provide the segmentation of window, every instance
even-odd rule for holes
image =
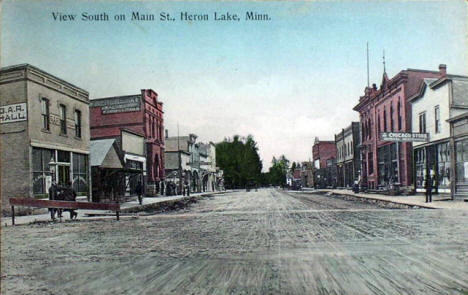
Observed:
[[[88,184],[89,180],[88,173],[88,156],[83,154],[73,153],[73,189],[77,192],[87,192],[88,190]]]
[[[55,177],[55,175],[51,173],[50,165],[48,164],[55,162],[55,150],[37,148],[33,148],[32,153],[32,166],[33,188],[33,193],[36,195],[44,194],[48,193],[46,185],[46,179],[50,177],[52,181]]]
[[[426,133],[426,113],[422,113],[420,114],[419,115],[419,133]]]
[[[373,170],[374,166],[373,168],[373,152],[369,152],[368,155],[368,166],[369,174],[373,174],[374,171]]]
[[[399,96],[397,108],[398,116],[398,130],[400,130],[401,132],[402,126],[402,122],[401,111],[401,107],[400,98]]]
[[[49,104],[49,100],[46,98],[42,98],[41,103],[41,111],[43,124],[42,128],[45,130],[50,130],[50,119]]]
[[[391,130],[389,131],[393,132],[394,130],[394,116],[393,103],[391,103],[390,108],[390,128]]]
[[[61,134],[67,134],[66,117],[66,107],[64,105],[60,105],[59,110],[60,108],[60,122]]]
[[[386,133],[387,129],[387,121],[386,110],[384,106],[383,117],[383,121],[384,119],[383,125],[384,123],[383,127],[384,125],[384,130]]]
[[[440,110],[439,106],[435,106],[434,112],[435,118],[435,133],[440,133],[441,131],[441,127],[440,114]]]
[[[79,138],[81,138],[81,111],[77,110],[75,110],[75,136]]]
[[[379,113],[377,118],[378,122],[378,131],[381,132],[382,131],[381,128],[381,124],[380,115]]]

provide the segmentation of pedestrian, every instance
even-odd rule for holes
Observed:
[[[72,182],[69,181],[63,191],[63,200],[75,202],[77,194],[76,193],[72,186]],[[70,219],[76,219],[78,215],[74,209],[68,209],[65,211],[69,211],[70,215]],[[60,214],[61,216],[61,211]]]
[[[187,180],[185,180],[184,184],[185,190],[187,194],[187,196],[190,196],[190,188],[189,184]]]
[[[161,181],[161,196],[164,196],[165,194],[165,181]]]
[[[432,191],[434,183],[433,182],[432,171],[431,169],[431,173],[427,173],[426,176],[425,187],[426,191],[425,193],[426,199],[426,203],[431,202],[432,202]]]
[[[143,201],[142,194],[142,185],[140,181],[139,181],[136,186],[135,191],[138,197],[139,204],[142,205]]]
[[[49,200],[56,200],[57,198],[58,189],[57,185],[55,181],[53,181],[50,188],[49,189]],[[58,209],[53,208],[49,208],[50,214],[51,214],[51,218],[54,222],[55,220],[55,214],[57,210]]]

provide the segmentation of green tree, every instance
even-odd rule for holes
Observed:
[[[263,180],[261,171],[262,169],[262,163],[258,152],[258,148],[257,144],[252,136],[242,137],[235,135],[232,139],[226,138],[221,142],[216,144],[216,156],[217,164],[224,172],[224,178],[226,187],[237,188],[242,188],[251,183],[261,184]]]

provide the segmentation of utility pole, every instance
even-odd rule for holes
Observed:
[[[367,51],[366,49],[367,55],[367,86],[369,89],[370,84],[369,79],[369,50],[368,41],[367,43]]]
[[[181,156],[180,144],[179,127],[179,123],[177,123],[177,135],[178,153],[178,165],[179,183],[179,192],[182,192],[182,173]]]

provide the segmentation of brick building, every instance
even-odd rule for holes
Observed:
[[[312,148],[313,159],[314,165],[314,187],[335,187],[337,174],[336,167],[336,155],[337,151],[336,146],[334,141],[320,141],[317,137]]]
[[[80,194],[89,195],[90,190],[89,179],[89,154],[90,148],[89,119],[89,96],[88,92],[44,71],[29,64],[23,64],[2,68],[0,72],[0,107],[1,179],[2,213],[11,209],[8,203],[9,197],[25,197],[48,198],[48,190],[53,181],[63,186],[72,183],[74,190]]]
[[[418,90],[424,78],[437,78],[445,74],[445,67],[441,66],[438,71],[432,71],[413,69],[402,70],[390,80],[384,72],[379,90],[375,84],[371,87],[366,87],[364,95],[359,98],[359,102],[353,109],[360,113],[361,135],[362,140],[361,147],[361,185],[371,188],[386,187],[391,183],[398,183],[402,186],[409,188],[412,184],[412,142],[396,142],[381,141],[380,136],[382,132],[411,132],[411,105],[409,100]]]
[[[121,137],[122,130],[130,131],[136,134],[144,137],[145,145],[144,151],[146,156],[145,161],[141,161],[136,154],[132,161],[143,162],[145,168],[143,172],[146,192],[148,194],[156,194],[159,190],[160,181],[164,180],[164,134],[163,103],[158,100],[158,94],[150,89],[143,89],[140,94],[93,99],[90,105],[90,112],[91,138],[95,139],[116,138]]]
[[[352,187],[354,181],[358,179],[358,174],[360,167],[360,160],[359,145],[360,141],[359,122],[352,122],[351,125],[345,128],[339,133],[335,135],[335,142],[337,150],[337,186],[342,187]]]

